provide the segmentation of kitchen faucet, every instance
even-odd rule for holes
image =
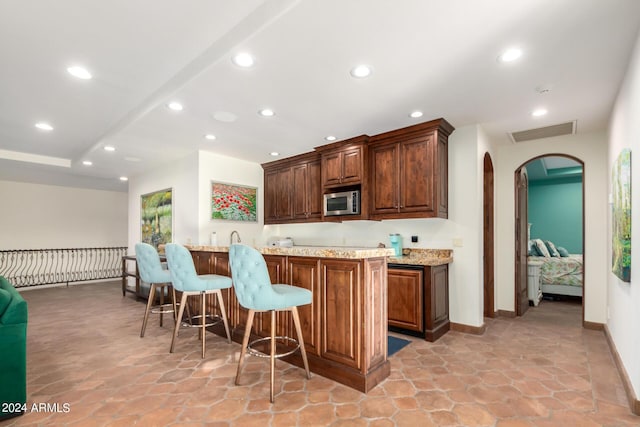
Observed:
[[[233,244],[233,239],[234,233],[237,237],[237,243],[241,243],[241,239],[239,234],[238,231],[234,230],[231,232],[230,239],[230,244]]]

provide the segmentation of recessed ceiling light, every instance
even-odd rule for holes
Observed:
[[[174,111],[182,111],[184,107],[183,106],[183,105],[178,102],[174,102],[176,101],[172,102],[171,101],[168,105],[167,103],[168,108],[169,108]]]
[[[267,117],[271,117],[275,115],[275,113],[273,110],[266,108],[268,109],[263,109],[258,112],[261,116]]]
[[[532,112],[532,116],[537,117],[543,116],[547,114],[548,112],[547,110],[543,108],[538,108],[540,109],[537,109]]]
[[[423,113],[420,111],[414,111],[409,114],[409,116],[412,118],[419,118],[423,116]]]
[[[279,152],[274,152],[276,151],[272,152],[271,151],[270,155],[276,157],[274,156],[279,156]]]
[[[128,181],[128,177],[124,176],[122,176],[118,179],[120,179],[120,181]]]
[[[115,147],[111,146],[104,146],[104,150],[109,152],[113,152],[115,151]]]
[[[53,129],[53,127],[49,124],[45,122],[39,122],[35,124],[35,127],[41,130],[48,131],[52,131]]]
[[[73,67],[68,67],[67,70],[71,75],[77,78],[85,80],[88,80],[92,78],[92,74],[85,68],[80,66],[71,66]]]
[[[335,141],[337,138],[335,136],[331,135],[327,136],[324,139],[328,141]]]
[[[359,65],[351,69],[350,73],[353,77],[358,78],[365,78],[371,75],[372,71],[371,67],[367,65]]]
[[[516,60],[522,56],[522,52],[520,49],[516,48],[511,48],[502,53],[498,58],[499,63],[500,62],[511,62]]]
[[[90,161],[86,160],[81,163],[86,166],[91,166],[93,163]]]
[[[254,58],[249,54],[245,52],[243,52],[236,55],[232,58],[232,62],[237,65],[241,67],[246,68],[250,67],[254,65]]]
[[[206,134],[204,137],[205,139],[210,140],[215,140],[216,138],[216,136],[212,134]]]

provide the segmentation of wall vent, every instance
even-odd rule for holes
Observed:
[[[533,129],[514,132],[510,132],[509,135],[513,143],[518,143],[538,139],[559,136],[564,135],[575,134],[577,125],[575,119],[574,121]]]

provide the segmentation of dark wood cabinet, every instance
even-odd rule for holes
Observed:
[[[385,257],[358,259],[340,259],[299,256],[263,255],[272,283],[280,283],[310,289],[313,295],[311,304],[298,307],[310,369],[314,372],[364,392],[368,391],[389,376],[390,366],[386,353],[387,333],[387,266]],[[198,274],[212,273],[230,275],[228,252],[191,251]],[[248,311],[241,307],[232,288],[222,292],[228,316],[233,341],[241,342],[244,332]],[[256,313],[252,330],[253,338],[270,336],[270,321],[268,313]],[[296,337],[291,316],[288,312],[279,312],[277,335]],[[299,366],[303,364],[298,352],[284,359]],[[219,324],[212,327],[214,333],[224,336],[224,328]],[[199,304],[192,304],[192,314],[199,313]],[[208,298],[207,303],[210,308],[215,302],[213,298]]]
[[[449,314],[448,275],[448,264],[436,266],[417,266],[398,264],[390,264],[388,271],[388,323],[391,330],[402,332],[407,331],[412,334],[422,336],[428,341],[435,341],[450,329]]]
[[[325,189],[358,185],[361,185],[366,175],[366,144],[368,141],[368,136],[362,135],[358,137],[315,148],[321,153],[322,165],[321,164],[322,173],[322,187]]]
[[[420,218],[437,217],[447,218],[448,214],[448,145],[448,137],[454,128],[443,119],[433,121],[377,135],[370,139],[369,153],[370,183],[370,219]]]
[[[388,326],[414,331],[421,333],[424,331],[424,301],[423,297],[424,281],[424,268],[420,267],[410,268],[388,268]]]
[[[264,174],[264,192],[265,196],[264,207],[265,224],[287,223],[309,221],[320,221],[322,217],[321,171],[319,154],[314,153],[308,153],[279,161],[263,164]]]

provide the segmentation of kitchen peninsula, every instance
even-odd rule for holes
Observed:
[[[295,246],[290,248],[276,247],[259,248],[265,258],[272,283],[283,283],[308,289],[314,293],[311,305],[299,307],[299,312],[307,354],[311,371],[366,393],[391,374],[387,356],[387,257],[394,254],[391,248],[363,248]],[[196,246],[187,246],[193,256],[198,274],[218,274],[230,276],[228,253],[228,247]],[[233,341],[241,342],[248,312],[240,306],[232,289],[222,290]],[[280,313],[276,334],[295,337],[292,322],[287,313]],[[265,337],[270,335],[268,315],[256,315],[252,334]],[[283,359],[302,367],[302,360],[298,353]],[[212,298],[207,304],[216,304]],[[216,333],[224,334],[221,327]]]

